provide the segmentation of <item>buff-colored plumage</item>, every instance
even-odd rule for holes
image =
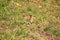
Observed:
[[[32,23],[33,23],[33,15],[30,15],[29,22]]]

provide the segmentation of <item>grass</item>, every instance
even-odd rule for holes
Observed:
[[[24,35],[25,34],[25,30],[23,29],[17,29],[14,31],[14,35],[15,34],[19,36],[20,35]]]
[[[60,31],[59,33],[58,28],[54,29],[50,26],[48,26],[44,28],[44,31],[48,31],[52,33],[53,35],[60,36]]]
[[[58,31],[58,27],[59,29],[60,27],[57,26],[60,26],[59,23],[60,25],[60,20],[59,22],[60,18],[60,6],[59,8],[60,4],[60,2],[59,4],[60,0],[53,0],[55,1],[49,0],[42,0],[44,1],[40,0],[42,1],[36,0],[0,0],[0,40],[31,40],[29,39],[34,40],[40,40],[41,39],[39,35],[43,35],[44,34],[39,34],[39,32],[43,30],[48,31],[52,34],[54,35],[52,36],[56,35],[59,36],[60,34],[60,30],[59,32],[60,28]],[[32,24],[28,24],[30,17],[29,19],[30,15],[34,16],[33,17],[33,23]],[[38,28],[39,25],[40,28]]]

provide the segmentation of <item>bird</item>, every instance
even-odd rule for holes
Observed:
[[[35,16],[31,15],[29,17],[29,23],[32,24],[33,22],[34,17]]]

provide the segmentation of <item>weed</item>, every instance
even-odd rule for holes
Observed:
[[[51,33],[54,35],[60,36],[60,32],[56,29],[51,29]]]
[[[45,31],[49,31],[50,32],[54,35],[55,35],[59,36],[60,34],[60,32],[56,29],[54,29],[49,26],[48,26],[44,28]]]
[[[51,30],[51,26],[48,26],[43,29],[46,31],[50,31]]]
[[[38,9],[35,7],[30,6],[28,7],[27,8],[28,13],[37,14],[38,12],[37,13]]]
[[[11,0],[0,0],[0,9],[7,6]]]

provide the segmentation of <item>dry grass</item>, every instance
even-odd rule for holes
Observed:
[[[60,40],[60,0],[0,0],[0,40]]]

